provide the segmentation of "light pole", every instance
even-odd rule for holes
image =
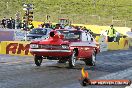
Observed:
[[[60,16],[57,18],[61,18],[62,9],[62,5],[60,5],[59,8],[59,12]]]
[[[60,6],[59,12],[61,15],[61,11],[62,9],[60,4]]]
[[[9,6],[7,1],[6,6],[8,11]]]
[[[96,0],[93,0],[93,5],[95,12],[96,15]]]

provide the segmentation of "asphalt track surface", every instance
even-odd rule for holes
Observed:
[[[80,85],[78,80],[81,76],[81,70],[83,66],[87,72],[88,71],[90,80],[91,79],[128,79],[132,80],[132,50],[125,50],[121,51],[111,51],[103,52],[97,55],[97,62],[95,67],[90,67],[85,65],[84,62],[78,61],[76,67],[72,69],[70,69],[68,68],[68,64],[58,64],[57,61],[53,61],[43,60],[42,66],[40,67],[35,66],[34,62],[33,57],[23,56],[25,57],[20,56],[2,55],[0,55],[0,88],[83,88],[81,85]],[[83,87],[86,88],[125,88],[125,86],[121,85],[123,86],[91,86]]]

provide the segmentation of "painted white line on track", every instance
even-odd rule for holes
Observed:
[[[126,69],[122,71],[120,71],[106,75],[107,76],[100,77],[97,79],[122,79],[128,77],[132,75],[132,68],[127,68],[129,69]]]
[[[125,88],[132,88],[132,83],[130,86],[126,86]]]

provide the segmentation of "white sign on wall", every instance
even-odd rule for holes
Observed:
[[[15,40],[19,41],[24,40],[25,34],[27,32],[20,30],[16,30],[14,36],[15,34]]]

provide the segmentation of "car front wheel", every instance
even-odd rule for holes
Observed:
[[[95,66],[96,60],[96,55],[94,51],[90,58],[88,58],[84,60],[86,65],[91,66]]]
[[[75,67],[76,62],[77,58],[76,53],[74,50],[73,52],[69,59],[69,66],[70,68]]]
[[[35,54],[34,58],[35,64],[38,66],[40,66],[42,62],[43,58],[42,60],[42,56],[36,56]]]

